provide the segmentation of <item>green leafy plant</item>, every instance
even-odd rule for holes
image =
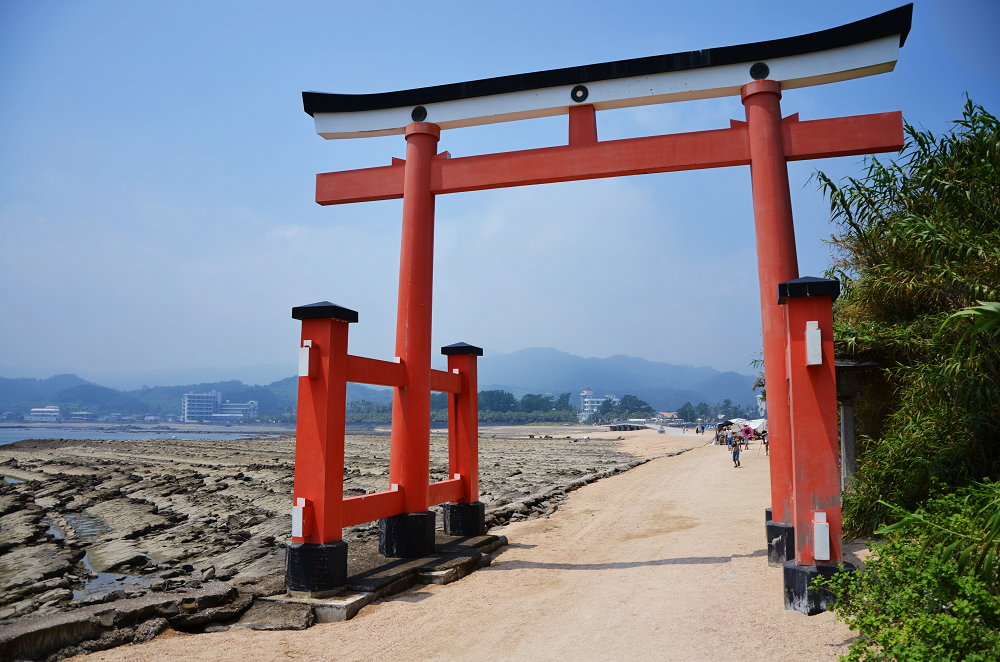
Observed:
[[[915,661],[983,661],[1000,659],[1000,584],[997,571],[998,537],[1000,530],[1000,483],[989,482],[955,490],[936,491],[923,509],[911,512],[886,504],[899,520],[878,530],[887,539],[872,546],[864,571],[842,573],[813,584],[831,591],[838,599],[831,609],[859,635],[845,659],[852,661],[898,660]]]

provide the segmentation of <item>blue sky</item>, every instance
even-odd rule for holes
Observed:
[[[299,327],[290,317],[291,306],[326,299],[359,311],[361,321],[351,329],[351,352],[386,359],[393,354],[401,202],[390,201],[326,208],[313,203],[315,173],[380,165],[405,154],[403,137],[324,142],[301,107],[301,91],[376,92],[791,36],[855,21],[903,4],[898,0],[830,3],[772,2],[260,3],[1,2],[0,7],[0,363],[2,376],[72,370],[86,373],[292,365]],[[626,355],[744,372],[761,343],[749,169],[742,167],[441,196],[437,203],[434,345],[465,341],[502,352],[545,345],[584,356]],[[782,112],[808,119],[901,110],[908,121],[941,133],[960,114],[965,92],[995,114],[1000,108],[1000,2],[916,2],[912,31],[893,74],[786,92]],[[598,113],[599,137],[607,139],[727,127],[729,118],[744,118],[738,97]],[[801,275],[820,275],[828,263],[829,207],[807,178],[818,167],[837,177],[860,174],[860,157],[789,164]],[[441,147],[456,156],[565,144],[567,119],[560,117],[443,132]]]

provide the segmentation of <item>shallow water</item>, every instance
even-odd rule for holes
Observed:
[[[73,514],[66,513],[64,517],[68,524],[76,533],[79,537],[89,542],[110,531],[110,528],[98,517],[82,512]]]
[[[57,539],[64,539],[65,537],[64,532],[53,523],[48,516],[44,516],[41,521],[44,524],[48,526],[45,534],[50,535]]]
[[[110,592],[121,588],[132,587],[144,583],[148,584],[152,577],[146,576],[133,576],[120,573],[96,573],[96,577],[82,576],[83,585],[73,588],[73,599],[78,600],[93,595]],[[85,513],[63,515],[65,519],[73,529],[78,537],[91,542],[111,529],[99,518]],[[47,533],[58,539],[65,539],[65,532],[46,516],[41,521],[49,526]],[[89,573],[94,573],[94,569],[89,562],[88,554],[80,562]]]

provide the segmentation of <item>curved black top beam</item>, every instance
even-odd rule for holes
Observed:
[[[313,92],[302,92],[304,109],[307,114],[360,112],[417,106],[502,94],[589,83],[749,62],[762,61],[820,52],[873,41],[899,34],[899,47],[903,46],[910,30],[913,5],[908,4],[884,13],[841,26],[800,36],[754,43],[617,61],[406,90],[371,94],[332,94]]]

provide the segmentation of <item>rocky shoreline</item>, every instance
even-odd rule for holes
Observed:
[[[295,439],[286,437],[220,441],[200,440],[90,441],[68,440],[30,440],[0,447],[0,544],[0,636],[28,615],[40,616],[111,607],[145,599],[183,606],[185,596],[216,585],[232,588],[218,605],[196,608],[191,614],[216,609],[210,618],[178,619],[175,613],[167,619],[171,627],[190,630],[239,617],[252,603],[253,597],[283,594],[284,546],[289,537]],[[491,435],[487,430],[480,439],[481,494],[488,507],[488,526],[552,515],[569,490],[643,462],[619,450],[614,439],[530,438],[526,435]],[[388,488],[388,435],[349,435],[345,455],[345,495],[370,493]],[[447,476],[447,436],[432,434],[431,481]],[[359,552],[377,542],[376,522],[346,529],[344,538]],[[141,635],[133,632],[124,637],[131,642]]]

